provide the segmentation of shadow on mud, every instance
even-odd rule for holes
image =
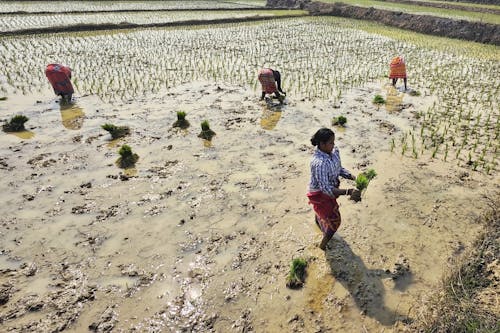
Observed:
[[[359,309],[366,315],[375,319],[381,324],[387,326],[391,326],[399,320],[404,320],[404,316],[402,316],[395,311],[385,307],[384,297],[385,291],[384,286],[381,279],[391,277],[391,273],[384,270],[371,270],[366,267],[362,259],[353,252],[348,243],[341,238],[336,237],[331,240],[325,253],[326,259],[330,266],[332,274],[350,293]]]

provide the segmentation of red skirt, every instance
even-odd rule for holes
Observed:
[[[336,199],[320,191],[313,192],[308,192],[307,196],[309,199],[309,204],[311,204],[316,215],[317,221],[320,228],[324,234],[332,235],[336,232],[339,227],[341,223],[341,217],[338,204]]]
[[[273,72],[271,69],[266,68],[264,69],[259,70],[258,76],[258,80],[259,80],[262,86],[262,91],[266,93],[266,94],[270,94],[276,92],[277,90]]]

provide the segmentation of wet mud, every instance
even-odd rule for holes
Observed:
[[[480,227],[475,221],[487,203],[479,198],[495,180],[474,171],[425,156],[415,160],[390,151],[390,139],[413,126],[417,113],[435,102],[434,96],[414,96],[396,91],[385,80],[346,92],[339,101],[299,101],[288,95],[283,106],[259,101],[258,94],[244,87],[202,82],[186,84],[140,99],[108,105],[94,96],[77,97],[75,106],[61,108],[48,90],[39,96],[19,96],[12,105],[0,104],[1,112],[17,110],[31,118],[26,125],[30,138],[3,133],[0,142],[0,172],[2,183],[0,218],[0,324],[10,332],[87,331],[220,331],[277,331],[410,332],[409,324],[415,316],[415,305],[437,285],[449,259],[467,248]],[[309,161],[314,150],[309,141],[312,134],[340,114],[348,119],[346,127],[334,127],[344,167],[356,174],[372,167],[377,173],[359,203],[339,197],[342,225],[324,253],[316,246],[321,237],[305,195],[309,174]],[[299,257],[308,260],[307,276],[303,288],[294,291],[285,287],[291,259]],[[114,165],[120,145],[128,144],[140,157],[133,170],[123,170]],[[100,126],[105,123],[131,127],[129,136],[114,140]],[[378,107],[371,102],[375,94],[398,96],[392,103],[407,107]],[[196,136],[204,119],[217,134],[209,144]],[[188,129],[172,128],[178,110],[184,110],[191,125]],[[342,187],[354,187],[352,181],[344,181]]]

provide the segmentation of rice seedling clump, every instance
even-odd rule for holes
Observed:
[[[347,122],[347,118],[344,116],[339,116],[332,119],[332,125],[337,126],[345,126],[346,122]]]
[[[3,125],[3,130],[6,132],[16,132],[25,131],[24,123],[28,121],[30,119],[29,118],[23,115],[17,115],[13,117],[12,117],[9,122]]]
[[[305,281],[307,261],[301,258],[295,258],[292,262],[287,280],[286,287],[293,289],[297,289],[302,287]]]
[[[208,140],[210,141],[216,134],[215,132],[210,129],[209,124],[207,120],[206,120],[201,123],[202,132],[197,136],[203,139]]]
[[[173,127],[178,127],[182,129],[185,129],[189,127],[190,125],[189,120],[188,122],[185,118],[186,116],[186,112],[182,111],[178,111],[177,114],[177,120],[178,121],[174,122]]]
[[[138,160],[139,158],[138,154],[133,153],[131,147],[127,145],[123,145],[119,150],[120,158],[116,161],[117,165],[121,168],[128,168],[133,167]]]
[[[127,126],[116,126],[112,124],[107,123],[101,126],[101,127],[105,130],[109,132],[113,140],[127,135],[130,133],[130,128]]]

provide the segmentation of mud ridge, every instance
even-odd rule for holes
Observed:
[[[176,27],[188,26],[205,25],[218,24],[239,23],[261,21],[286,18],[294,18],[308,16],[306,13],[301,15],[283,15],[278,17],[276,16],[255,16],[239,18],[228,18],[209,20],[190,20],[174,22],[143,24],[138,24],[125,22],[116,24],[111,23],[107,24],[82,24],[66,26],[49,27],[43,28],[26,29],[4,32],[0,33],[0,37],[7,36],[36,35],[35,34],[61,33],[74,32],[113,30],[144,28],[153,28]]]
[[[500,10],[492,8],[478,7],[467,6],[443,3],[429,2],[424,1],[402,0],[378,0],[384,2],[405,4],[421,6],[429,7],[442,8],[447,9],[460,10],[472,12],[476,12],[489,13],[493,14],[500,15]]]
[[[310,15],[316,15],[335,16],[373,21],[381,23],[385,25],[413,31],[426,34],[444,37],[460,39],[488,44],[500,45],[500,25],[462,20],[456,20],[427,15],[419,15],[404,13],[399,11],[395,11],[353,6],[342,3],[330,3],[312,2],[309,0],[268,0],[266,6],[271,8],[278,7],[282,7],[288,5],[292,8],[301,8],[309,11]]]

